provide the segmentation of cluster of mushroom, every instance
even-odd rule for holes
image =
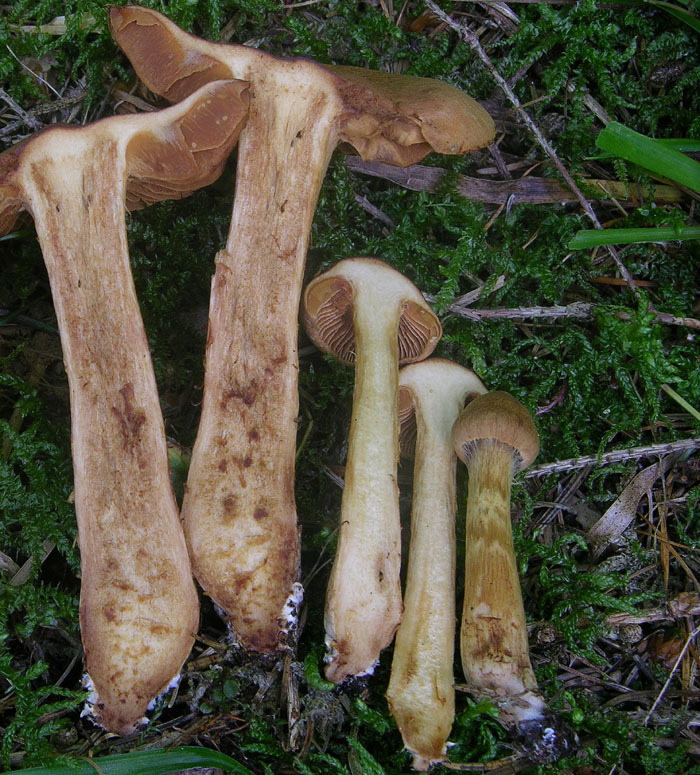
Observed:
[[[247,46],[214,44],[184,32],[160,13],[136,5],[110,9],[111,32],[147,86],[176,105],[153,113],[108,118],[78,129],[53,127],[0,156],[0,234],[10,231],[22,209],[34,218],[51,285],[69,380],[76,504],[82,567],[81,628],[96,720],[110,731],[126,735],[138,726],[150,701],[176,677],[193,644],[200,610],[191,572],[223,612],[242,647],[269,654],[282,647],[302,592],[299,582],[299,539],[293,493],[297,410],[297,321],[305,257],[317,198],[332,151],[340,144],[351,144],[364,158],[406,166],[433,152],[462,154],[492,142],[495,129],[487,112],[457,88],[439,81],[278,58]],[[373,292],[365,265],[352,258],[312,284],[305,295],[310,329],[328,335],[345,360],[355,363],[358,384],[351,437],[355,460],[386,460],[386,468],[349,463],[344,508],[360,515],[344,524],[337,562],[365,568],[370,600],[359,598],[351,576],[333,570],[328,599],[329,677],[336,681],[368,671],[397,628],[402,611],[396,488],[398,362],[424,358],[440,337],[440,326],[416,290],[394,288],[386,316],[348,311],[357,287]],[[163,422],[149,353],[129,266],[124,212],[167,198],[179,198],[216,179],[238,141],[236,186],[229,238],[216,257],[210,307],[202,413],[180,516],[170,486]],[[395,524],[384,536],[381,554],[350,550],[354,532],[365,547],[380,539],[369,515]],[[392,505],[381,515],[357,493],[375,490]],[[398,719],[402,713],[398,678],[391,683],[390,698]],[[399,645],[411,626],[409,583]],[[436,694],[449,706],[450,682],[443,676]],[[396,274],[378,261],[368,262],[383,278]],[[360,348],[362,340],[384,343],[385,351]],[[357,327],[350,336],[342,326],[350,316]],[[484,390],[473,375],[467,392]],[[442,495],[454,502],[454,483]],[[367,391],[379,402],[368,410]]]
[[[528,411],[507,392],[489,392],[473,371],[445,359],[429,358],[441,335],[441,324],[414,285],[395,270],[374,258],[344,259],[309,284],[304,294],[304,316],[307,332],[318,347],[355,367],[355,385],[338,545],[326,597],[327,679],[337,682],[372,671],[382,649],[396,638],[387,697],[407,749],[414,753],[413,768],[421,771],[444,759],[454,716],[453,648],[455,621],[455,528],[457,455],[466,463],[470,475],[466,527],[465,586],[461,633],[461,661],[470,690],[495,698],[503,720],[541,754],[553,751],[556,738],[530,664],[526,624],[510,526],[510,490],[513,474],[531,464],[539,448],[538,435]],[[399,449],[415,458],[409,558],[403,606],[400,583],[401,547],[397,473]]]

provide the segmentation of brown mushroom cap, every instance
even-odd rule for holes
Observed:
[[[189,39],[194,42],[200,39],[185,32],[159,12],[137,6],[111,6],[109,10],[109,26],[115,40],[132,62],[139,76],[151,90],[172,102],[177,102],[190,95],[204,84],[212,81],[231,79],[231,70],[223,61],[207,55],[204,51],[193,51],[191,46],[184,43]]]
[[[462,461],[468,464],[476,443],[486,440],[495,440],[512,447],[515,452],[515,472],[523,470],[532,464],[539,452],[539,438],[532,418],[528,410],[509,393],[502,391],[494,391],[477,397],[466,406],[453,427],[452,436],[456,452]]]
[[[334,124],[337,141],[350,143],[365,161],[372,160],[403,166],[416,163],[432,151],[448,154],[463,154],[489,144],[495,136],[495,125],[488,113],[475,101],[452,84],[432,79],[387,73],[346,66],[327,66],[305,59],[284,59],[240,45],[210,43],[187,33],[158,12],[135,6],[123,6],[110,9],[110,27],[113,37],[131,61],[139,76],[150,89],[172,101],[181,99],[209,80],[234,77],[261,81],[269,88],[268,80],[273,73],[303,74],[305,90],[321,89],[338,102],[338,112]],[[293,89],[285,89],[282,82],[279,87],[280,99],[296,99]]]
[[[248,83],[229,80],[209,83],[178,106],[149,114],[110,117],[86,126],[51,126],[24,142],[0,154],[0,235],[8,233],[13,227],[20,212],[26,209],[20,179],[22,166],[36,155],[51,155],[51,144],[64,139],[66,144],[83,145],[86,153],[97,152],[97,145],[102,141],[124,139],[127,174],[125,204],[128,210],[135,210],[165,199],[180,199],[213,182],[220,176],[245,122],[248,102]]]
[[[139,133],[130,140],[126,150],[128,176],[126,196],[127,210],[139,209],[158,201],[183,198],[198,189],[214,182],[221,174],[231,151],[238,140],[247,113],[249,85],[243,81],[214,81],[203,88],[199,97],[188,112],[164,131],[159,128]]]
[[[7,234],[13,229],[21,213],[24,209],[23,199],[20,190],[13,180],[19,164],[22,149],[26,146],[26,140],[0,154],[0,236]]]
[[[328,66],[328,70],[338,78],[337,88],[342,97],[345,110],[337,122],[339,139],[351,144],[365,161],[379,161],[404,167],[418,162],[432,151],[445,154],[464,154],[492,143],[495,133],[495,125],[489,114],[474,100],[452,84],[433,79],[374,71],[356,67]]]
[[[308,285],[304,295],[304,321],[308,335],[321,351],[332,354],[347,365],[355,365],[355,347],[353,299],[360,286],[365,283],[375,287],[384,287],[388,304],[392,300],[401,306],[398,333],[398,351],[400,364],[410,363],[424,359],[433,351],[443,332],[439,320],[413,283],[396,270],[378,259],[357,257],[342,260]]]

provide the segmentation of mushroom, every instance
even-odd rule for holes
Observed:
[[[133,209],[161,199],[179,198],[219,177],[245,115],[245,85],[230,81],[208,84],[179,105],[149,114],[110,117],[84,127],[50,127],[19,146],[0,154],[0,225],[9,232],[22,209],[33,216],[50,281],[69,384],[76,509],[81,557],[80,619],[87,671],[93,685],[94,718],[109,731],[127,735],[140,723],[150,701],[171,683],[191,649],[198,623],[199,606],[170,478],[163,421],[147,342],[129,266],[124,201]]]
[[[540,694],[529,657],[528,634],[512,537],[510,510],[511,483],[514,474],[527,468],[535,459],[539,450],[539,438],[530,414],[512,395],[502,391],[494,391],[476,398],[467,405],[454,425],[452,437],[457,456],[467,465],[469,478],[466,519],[465,586],[461,631],[461,660],[467,683],[475,691],[494,698],[499,708],[501,719],[541,753],[551,750],[556,743],[556,734],[543,699]]]
[[[284,60],[248,46],[211,43],[185,33],[161,14],[141,6],[112,7],[109,20],[114,37],[150,90],[176,101],[211,78],[234,77],[251,83],[249,118],[239,143],[235,200],[227,246],[217,255],[210,307],[204,390],[199,431],[194,448],[182,513],[194,571],[204,589],[224,612],[243,647],[268,653],[278,647],[284,608],[298,574],[299,545],[294,495],[294,461],[298,414],[297,359],[298,309],[311,224],[321,184],[333,149],[343,141],[355,146],[365,159],[376,159],[404,166],[418,161],[432,150],[459,155],[488,144],[495,134],[493,121],[477,103],[450,84],[428,79],[372,72],[356,68],[328,67],[303,59]]]
[[[400,523],[397,482],[398,442],[398,363],[410,363],[428,357],[442,334],[440,322],[424,300],[419,290],[405,277],[385,263],[373,258],[349,258],[341,261],[307,285],[304,295],[304,320],[309,337],[324,352],[329,353],[355,368],[355,384],[337,550],[327,590],[325,612],[327,679],[338,683],[349,677],[371,673],[381,650],[390,644],[402,615],[400,579]]]
[[[452,427],[466,401],[487,391],[480,379],[469,369],[444,359],[432,358],[403,368],[399,373],[400,446],[402,454],[415,457],[409,555],[402,620],[396,634],[387,698],[406,748],[413,753],[413,768],[422,771],[445,758],[445,744],[453,723],[455,708],[453,668],[456,608],[455,597],[455,564],[456,458],[451,439]]]

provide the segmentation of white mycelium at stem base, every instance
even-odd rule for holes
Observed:
[[[546,706],[539,692],[529,657],[528,634],[512,538],[510,504],[512,475],[533,463],[539,449],[538,435],[528,411],[508,393],[495,391],[476,398],[468,404],[455,424],[452,437],[457,455],[467,464],[469,475],[466,522],[465,589],[460,643],[462,666],[469,686],[496,699],[504,723],[515,726],[522,735],[544,738],[548,736]]]
[[[470,396],[487,392],[481,380],[470,370],[447,360],[431,358],[402,368],[399,374],[399,415],[401,423],[401,450],[415,457],[410,542],[403,617],[397,632],[387,698],[407,749],[414,754],[413,768],[422,771],[445,758],[445,745],[453,724],[455,708],[454,692],[455,566],[456,458],[451,439],[452,426]],[[415,441],[415,452],[406,449]]]
[[[428,356],[441,336],[441,325],[412,283],[386,264],[371,258],[344,259],[309,285],[305,293],[305,320],[309,334],[320,348],[355,366],[355,387],[337,553],[327,591],[325,620],[328,654],[326,672],[328,679],[336,682],[372,671],[382,649],[391,642],[402,613],[400,581],[400,524],[396,476],[398,457],[398,365]]]

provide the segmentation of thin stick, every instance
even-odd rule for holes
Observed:
[[[692,641],[699,632],[700,634],[700,626],[698,626],[690,633],[669,674],[667,679],[647,714],[643,722],[646,727],[650,718],[661,701],[670,683],[686,653]]]
[[[6,47],[12,57],[17,61],[20,66],[31,74],[35,78],[43,84],[55,94],[60,100],[63,96],[45,79],[39,74],[35,72],[29,67],[21,61],[19,57],[14,52],[7,44]]]
[[[458,303],[452,304],[449,309],[451,313],[469,320],[478,321],[491,319],[561,318],[591,319],[600,305],[584,302],[575,302],[568,305],[556,305],[548,307],[536,306],[528,307],[482,309],[469,309]],[[652,310],[656,317],[656,322],[672,325],[683,326],[689,328],[700,329],[700,320],[692,318],[678,317],[671,314]],[[631,314],[617,309],[612,313],[622,320],[631,320]]]
[[[426,4],[435,15],[457,33],[477,55],[481,60],[493,78],[511,103],[518,111],[523,121],[534,137],[537,142],[554,164],[560,174],[576,197],[583,210],[596,229],[603,229],[595,213],[571,175],[559,159],[553,147],[545,137],[528,113],[522,109],[521,103],[507,82],[499,73],[482,47],[477,37],[467,26],[456,21],[447,14],[432,0],[426,0]],[[610,253],[631,290],[639,297],[640,293],[633,279],[617,253],[613,248],[609,248]]]
[[[600,466],[646,457],[662,456],[677,452],[692,451],[700,448],[700,436],[688,439],[680,440],[673,442],[634,447],[626,449],[613,451],[599,455],[592,455],[558,461],[529,469],[523,474],[527,478],[592,466]]]
[[[0,88],[0,97],[20,118],[21,122],[34,130],[38,129],[40,127],[40,123],[26,112],[4,89]]]

